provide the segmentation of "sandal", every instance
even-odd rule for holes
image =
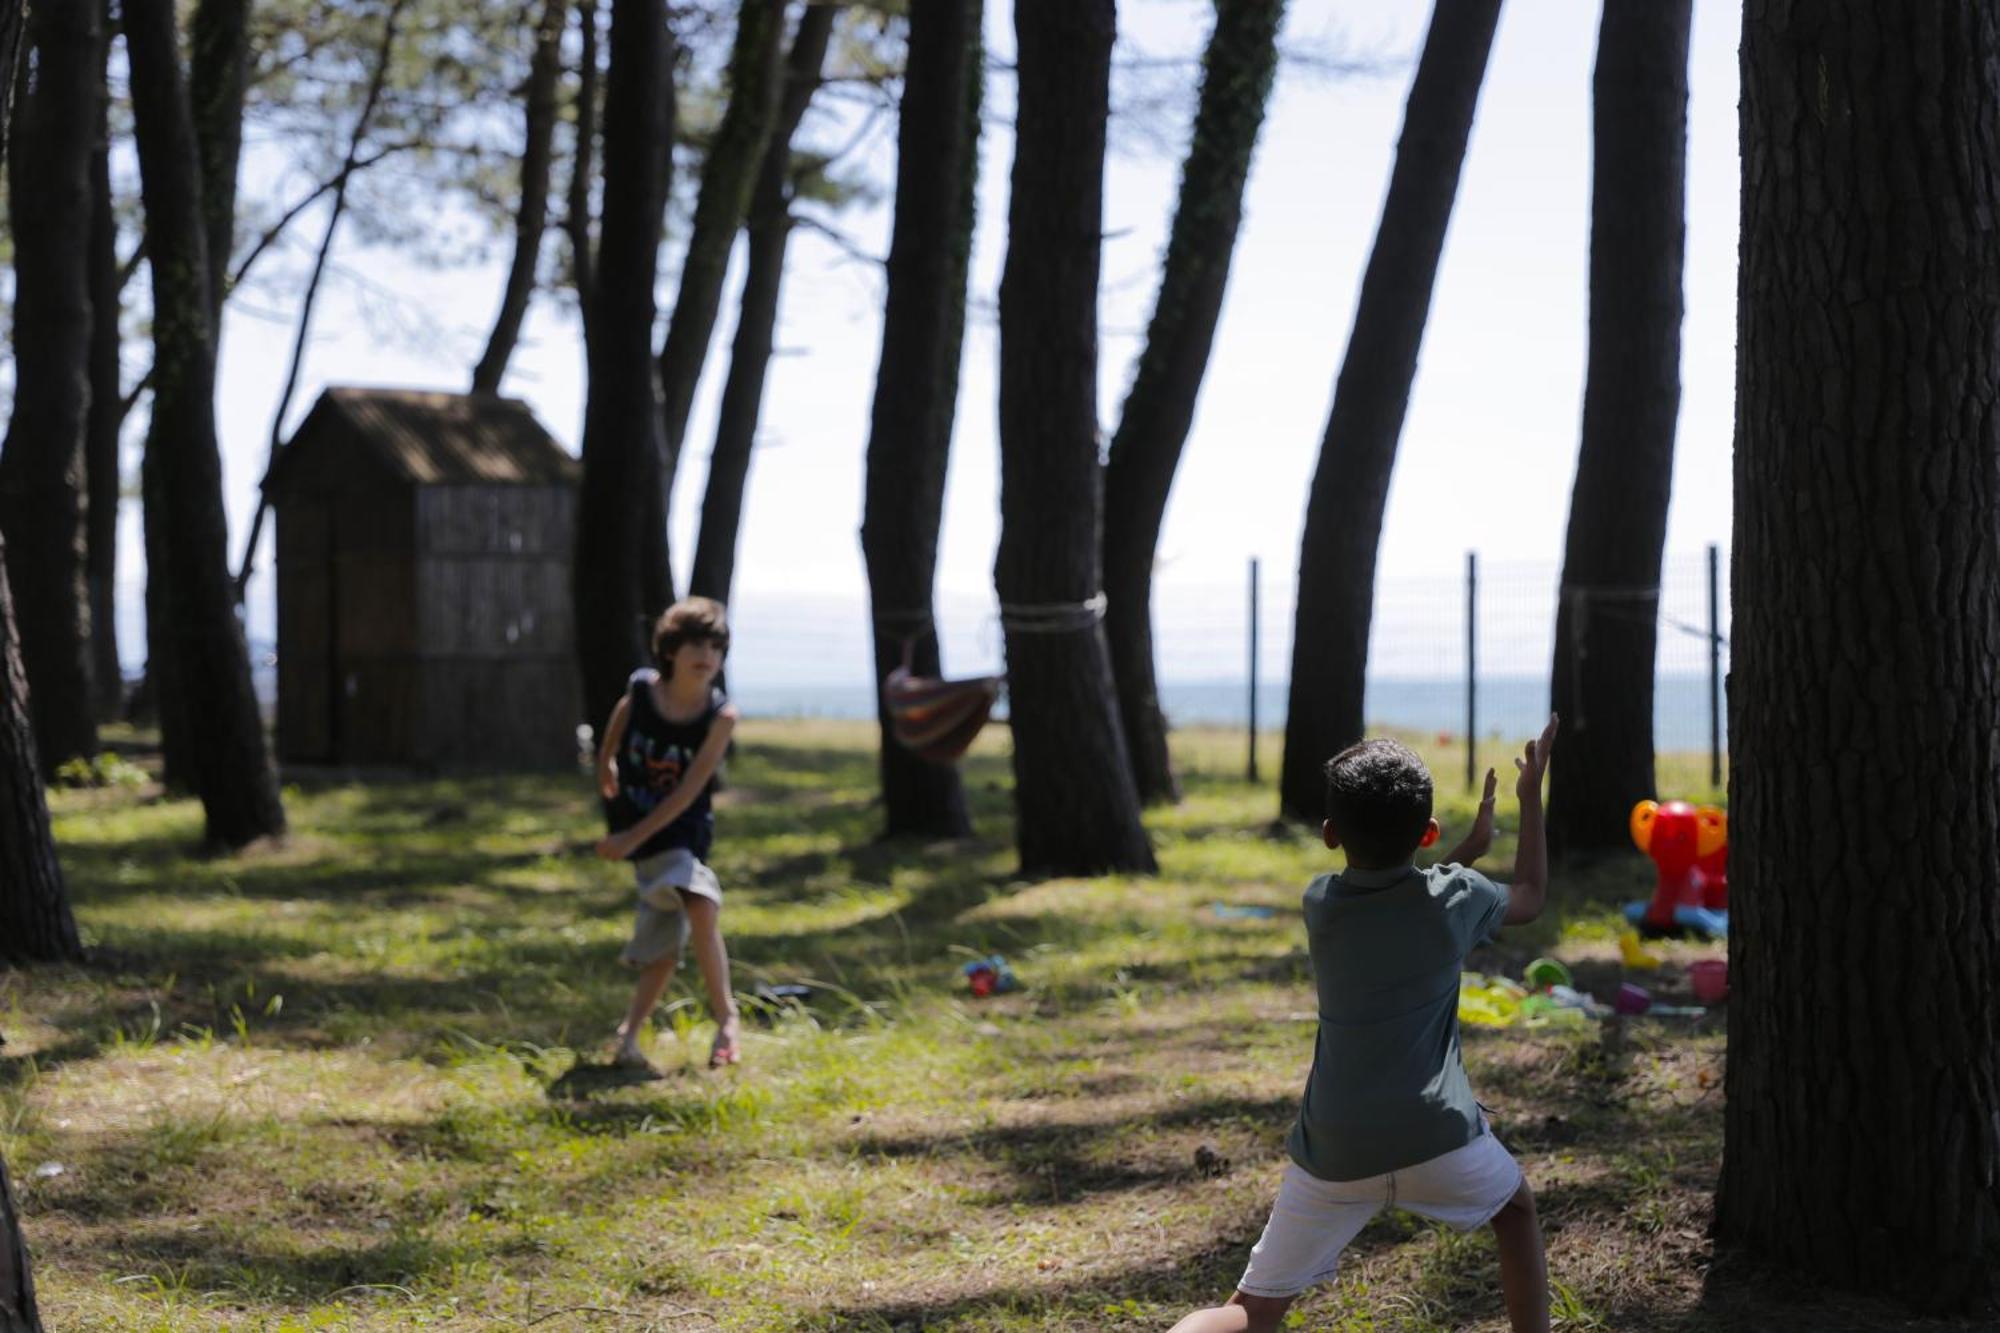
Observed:
[[[741,1059],[740,1037],[735,1029],[737,1020],[733,1016],[728,1023],[719,1027],[708,1063],[710,1070],[739,1064]]]

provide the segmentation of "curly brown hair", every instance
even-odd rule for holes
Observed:
[[[677,601],[663,613],[654,627],[651,646],[655,661],[664,678],[671,678],[673,656],[683,644],[705,640],[714,644],[725,656],[731,642],[725,606],[713,599],[696,596]]]

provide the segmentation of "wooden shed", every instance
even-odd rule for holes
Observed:
[[[286,761],[540,768],[575,763],[579,693],[574,655],[570,581],[578,467],[522,402],[497,396],[342,387],[325,390],[264,481],[277,522],[278,753]]]

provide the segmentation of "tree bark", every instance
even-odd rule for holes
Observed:
[[[1467,142],[1500,8],[1500,0],[1438,0],[1406,105],[1405,122],[1309,496],[1302,539],[1281,788],[1281,814],[1317,824],[1324,815],[1323,761],[1363,735],[1365,674],[1378,548],[1388,488]]]
[[[123,280],[116,250],[117,225],[109,173],[108,89],[105,80],[108,39],[100,49],[97,118],[90,167],[91,210],[88,239],[89,294],[92,314],[89,344],[89,410],[85,429],[86,529],[85,567],[91,638],[91,678],[96,715],[101,722],[121,718],[124,700],[122,663],[119,654],[116,618],[117,541],[122,485],[120,446],[126,412],[123,400],[121,311]]]
[[[1552,764],[1548,836],[1555,853],[1605,851],[1628,847],[1628,818],[1635,803],[1655,796],[1653,714],[1660,583],[1680,392],[1679,370],[1684,246],[1688,68],[1692,0],[1605,0],[1593,84],[1594,130],[1589,346],[1580,449],[1568,524],[1552,669],[1552,708],[1563,718],[1563,741]]]
[[[1992,426],[2000,394],[2000,172],[1989,149],[2000,137],[2000,15],[1968,0],[1913,7],[1890,0],[1756,0],[1747,8],[1741,52],[1742,184],[1731,684],[1731,978],[1725,1141],[1715,1228],[1724,1250],[1805,1271],[1833,1285],[1892,1293],[1927,1311],[1991,1316],[2000,1305],[2000,859],[2000,493]],[[1865,978],[1906,978],[1890,998]]]
[[[21,1231],[19,1215],[4,1160],[0,1158],[0,1333],[42,1333],[43,1328],[37,1309],[29,1255]]]
[[[785,0],[741,0],[731,61],[729,99],[703,166],[689,242],[683,259],[678,292],[658,359],[663,419],[663,449],[656,509],[647,520],[659,530],[663,551],[672,490],[695,390],[708,352],[731,249],[742,224],[778,108],[781,57],[785,27]],[[651,588],[652,600],[663,605],[673,598],[670,560],[651,572],[666,581]]]
[[[14,345],[17,367],[13,412],[0,456],[0,530],[6,533],[30,710],[45,776],[68,759],[93,755],[98,745],[91,677],[89,606],[84,574],[84,450],[90,399],[89,361],[91,310],[87,249],[76,241],[89,233],[91,209],[90,169],[103,57],[97,4],[38,5],[27,21],[33,76],[22,79],[16,106],[18,137],[9,166],[10,198],[33,204],[12,208],[16,282]]]
[[[80,959],[82,951],[53,845],[48,811],[28,707],[28,688],[15,631],[14,604],[9,589],[4,563],[0,563],[0,961],[15,963]]]
[[[995,566],[1009,673],[1019,856],[1025,874],[1069,875],[1156,869],[1129,766],[1101,621],[1085,610],[1101,592],[1102,472],[1096,405],[1097,321],[1104,160],[1115,11],[1113,0],[1016,0],[1018,111],[1007,253],[1000,290],[1000,415],[1002,532]]]
[[[580,319],[586,344],[591,336],[595,266],[590,201],[599,107],[599,26],[596,0],[578,0],[577,11],[581,34],[575,136],[570,176],[567,186],[564,226],[571,252],[572,278],[578,301]]]
[[[207,238],[211,322],[219,338],[222,307],[227,294],[226,279],[233,250],[235,210],[245,99],[250,67],[249,18],[252,0],[198,0],[190,24],[190,90],[192,111],[201,164],[202,202]]]
[[[478,393],[498,393],[532,297],[549,206],[554,127],[557,115],[557,89],[561,73],[561,38],[567,24],[568,0],[545,0],[525,91],[525,130],[513,260],[504,286],[501,306],[483,355],[473,371],[471,390]]]
[[[822,3],[809,6],[801,17],[788,57],[782,102],[755,184],[746,222],[747,262],[736,328],[704,493],[697,547],[690,577],[690,593],[727,603],[732,583],[744,497],[769,363],[772,357],[786,253],[792,222],[789,210],[793,138],[819,84],[837,5]]]
[[[575,559],[573,569],[576,628],[587,723],[601,729],[623,689],[628,673],[647,660],[647,600],[646,496],[659,494],[660,410],[652,347],[654,280],[670,157],[660,150],[673,136],[672,49],[663,0],[613,0],[603,137],[604,174],[598,259],[603,271],[619,275],[594,293]]]
[[[881,347],[865,473],[865,507],[861,539],[870,591],[879,728],[879,764],[887,836],[970,837],[972,828],[958,768],[926,762],[895,741],[882,690],[888,674],[901,664],[907,643],[915,672],[934,677],[943,672],[933,610],[937,549],[962,350],[968,267],[975,222],[982,81],[982,0],[937,0],[911,9],[904,82],[899,112],[897,175]]]
[[[229,575],[214,404],[214,345],[208,305],[208,259],[197,146],[177,49],[171,0],[125,0],[124,17],[153,286],[154,338],[153,403],[143,470],[149,574],[148,652],[157,675],[165,742],[203,802],[208,842],[230,848],[285,830],[284,813],[251,679],[248,656]]]
[[[1220,316],[1252,158],[1275,74],[1284,0],[1216,0],[1216,18],[1204,60],[1202,86],[1153,316],[1109,455],[1105,478],[1105,561],[1106,630],[1131,765],[1142,803],[1169,802],[1180,798],[1167,744],[1167,723],[1158,700],[1151,612],[1152,577],[1158,539],[1173,478],[1188,437]]]

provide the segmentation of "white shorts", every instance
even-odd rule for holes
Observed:
[[[1384,1206],[1397,1207],[1465,1231],[1489,1222],[1513,1196],[1524,1178],[1520,1166],[1489,1131],[1458,1149],[1401,1170],[1353,1181],[1323,1181],[1288,1161],[1268,1224],[1253,1250],[1238,1289],[1248,1295],[1284,1298],[1335,1276],[1341,1252]]]
[[[684,954],[690,927],[682,903],[683,896],[700,896],[720,905],[721,889],[715,873],[688,849],[673,849],[633,862],[639,898],[632,935],[619,957],[628,967],[647,967],[670,955],[677,960]]]

